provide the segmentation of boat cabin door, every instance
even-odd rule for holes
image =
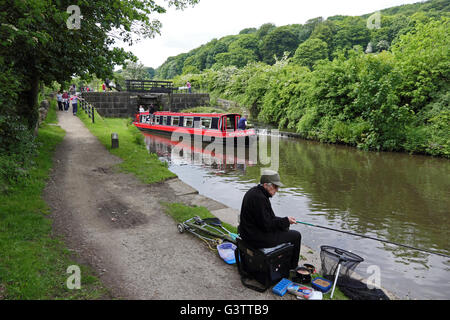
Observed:
[[[225,122],[224,124],[225,130],[223,131],[236,131],[239,118],[239,116],[237,115],[228,115],[224,117]]]

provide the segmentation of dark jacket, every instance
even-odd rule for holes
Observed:
[[[238,129],[245,130],[246,128],[246,123],[247,119],[244,117],[240,118],[240,119],[238,123]]]
[[[275,239],[278,232],[287,230],[290,225],[288,217],[276,217],[272,209],[270,201],[270,195],[261,184],[250,189],[244,196],[241,208],[240,217],[240,223],[238,230],[242,239],[257,248],[267,247]]]

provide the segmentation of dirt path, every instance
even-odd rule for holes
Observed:
[[[174,201],[204,205],[214,212],[220,213],[227,210],[225,206],[199,195],[177,179],[154,185],[144,185],[131,175],[117,172],[111,168],[122,161],[107,151],[105,147],[93,136],[78,118],[69,113],[58,112],[59,125],[66,131],[66,136],[54,155],[55,164],[44,196],[51,209],[54,223],[54,233],[65,236],[69,248],[79,253],[81,260],[94,268],[105,285],[111,289],[114,296],[129,299],[278,299],[269,290],[261,294],[246,288],[241,283],[236,267],[227,265],[218,257],[217,253],[207,249],[205,244],[189,234],[180,234],[173,219],[166,215],[160,205],[160,201]]]

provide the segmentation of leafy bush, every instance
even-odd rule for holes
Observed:
[[[33,163],[32,159],[37,147],[34,141],[35,141],[33,134],[26,125],[21,122],[17,116],[4,115],[0,115],[0,185],[2,185],[0,192],[3,192],[7,190],[9,185],[12,185],[28,174],[26,173]]]

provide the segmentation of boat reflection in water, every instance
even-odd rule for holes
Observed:
[[[236,170],[244,172],[248,166],[254,166],[257,162],[257,154],[256,143],[249,146],[217,142],[212,142],[196,139],[191,139],[190,135],[175,136],[161,135],[154,133],[148,133],[144,132],[146,148],[151,152],[155,153],[169,163],[169,165],[178,165],[176,166],[189,165],[207,166],[215,171],[222,172],[236,171]]]

